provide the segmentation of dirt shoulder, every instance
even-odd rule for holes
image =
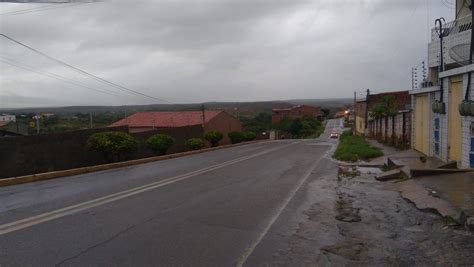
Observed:
[[[379,182],[374,179],[374,174],[368,173],[363,173],[357,176],[324,176],[310,184],[307,194],[316,197],[314,202],[308,210],[304,211],[304,217],[293,234],[287,240],[288,245],[286,250],[282,250],[274,256],[274,263],[278,265],[294,265],[298,266],[315,265],[428,265],[474,265],[474,235],[466,230],[461,226],[454,226],[437,214],[429,211],[420,211],[411,203],[402,198],[399,193],[391,188],[390,183]]]

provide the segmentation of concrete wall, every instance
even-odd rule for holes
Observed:
[[[415,105],[417,105],[417,99],[415,96],[419,95],[423,95],[427,96],[428,100],[428,120],[423,122],[423,125],[427,125],[428,129],[428,139],[429,137],[428,144],[429,148],[427,156],[436,156],[434,146],[434,125],[435,115],[432,109],[432,105],[435,100],[439,98],[439,94],[435,92],[429,92],[413,95],[412,96],[412,105],[411,122],[411,148],[415,149],[416,145],[417,139],[415,135],[415,125],[420,125],[420,122],[417,122],[415,118]]]
[[[397,144],[405,146],[410,147],[412,134],[411,136],[411,112],[404,112],[392,117],[384,118],[376,120],[372,120],[368,122],[368,128],[367,135],[370,137],[375,138],[381,141]]]
[[[358,134],[365,135],[365,117],[356,116],[356,131]]]
[[[87,138],[91,135],[98,132],[113,131],[117,131],[128,132],[128,127],[119,127],[96,129],[82,130],[70,132],[54,134],[45,134],[3,138],[0,139],[0,178],[16,176],[81,167],[106,163],[105,159],[98,153],[88,151],[85,146]],[[137,152],[130,156],[130,159],[136,159],[151,156],[154,154],[147,148],[144,143],[149,136],[160,133],[170,135],[175,138],[176,144],[170,148],[169,153],[185,151],[184,143],[187,139],[195,137],[201,137],[202,133],[202,126],[191,126],[187,127],[164,129],[159,129],[152,131],[131,134],[139,141],[139,148]]]

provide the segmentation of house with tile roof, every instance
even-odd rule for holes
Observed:
[[[216,110],[210,110],[208,111],[189,111],[167,112],[139,112],[118,121],[110,125],[110,127],[123,126],[128,126],[131,133],[135,133],[167,128],[179,128],[191,126],[201,125],[203,129],[202,136],[206,133],[213,130],[219,131],[223,133],[224,137],[220,144],[228,144],[230,141],[227,135],[229,132],[236,131],[241,131],[242,127],[240,121],[236,118],[224,111]]]

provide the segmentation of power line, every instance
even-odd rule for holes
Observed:
[[[0,16],[9,16],[25,14],[29,13],[33,13],[42,11],[47,10],[62,8],[75,6],[85,4],[95,3],[93,2],[78,2],[76,3],[64,3],[50,4],[40,7],[31,8],[8,12],[2,13],[0,13]]]
[[[4,63],[8,64],[21,69],[27,70],[34,73],[45,76],[55,79],[60,80],[64,82],[69,83],[91,90],[95,91],[114,96],[120,97],[121,96],[113,92],[111,93],[107,91],[104,91],[97,89],[81,84],[81,83],[56,74],[44,71],[36,70],[27,66],[22,66],[19,64],[14,63],[7,59],[4,59],[0,58],[0,61]]]
[[[169,103],[169,101],[151,96],[115,83],[107,80],[71,65],[65,62],[48,55],[17,40],[2,33],[0,33],[0,37],[1,36],[17,44],[22,46],[55,62],[65,66],[77,72],[87,76],[95,80],[100,82],[105,83],[110,86],[117,88],[117,89],[138,95],[163,102]]]
[[[24,9],[18,10],[2,13],[0,13],[0,15],[7,15],[19,13],[31,11],[44,9],[50,7],[55,6],[55,4],[46,4],[48,5],[43,5],[39,7],[36,7]]]
[[[14,63],[16,67],[17,67],[29,70],[33,70],[36,72],[41,72],[48,75],[57,77],[58,79],[67,80],[74,84],[78,86],[84,87],[98,91],[99,90],[109,92],[107,93],[112,94],[115,96],[122,97],[125,95],[121,95],[114,91],[108,89],[102,88],[99,89],[93,88],[88,85],[76,80],[69,78],[50,72],[42,70],[36,69],[32,66],[12,59],[0,54],[0,59],[3,58],[3,59]],[[11,65],[13,65],[9,63],[4,61],[6,63]],[[17,65],[21,65],[22,66],[17,66]]]

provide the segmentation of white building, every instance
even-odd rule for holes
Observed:
[[[0,116],[0,122],[8,122],[13,121],[11,122],[16,122],[16,117],[15,115],[3,114],[1,115]]]
[[[465,0],[456,0],[456,20],[443,24],[443,66],[441,67],[439,27],[433,28],[431,41],[428,45],[428,65],[429,71],[428,82],[423,89],[411,90],[413,115],[412,134],[412,147],[417,150],[429,156],[436,157],[446,162],[456,161],[460,168],[474,168],[474,101],[474,85],[474,72],[471,77],[470,89],[467,95],[469,72],[474,71],[474,64],[469,64],[469,60],[471,37],[472,20],[471,11]],[[473,104],[473,112],[461,115],[460,108],[461,103]]]

